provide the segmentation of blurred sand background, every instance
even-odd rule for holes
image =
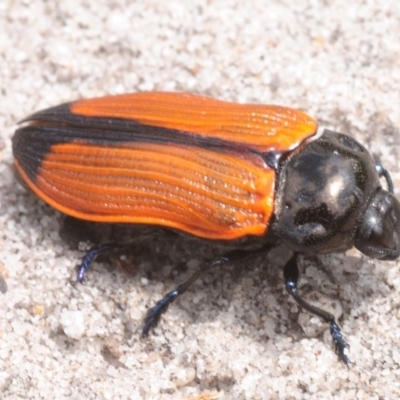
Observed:
[[[1,0],[0,5],[0,327],[0,399],[182,399],[212,391],[222,399],[393,399],[400,398],[400,262],[373,262],[355,251],[303,262],[302,292],[317,304],[335,308],[350,346],[350,357],[354,364],[349,370],[337,361],[326,328],[307,314],[302,314],[286,294],[282,279],[283,252],[278,249],[266,260],[257,260],[238,268],[232,267],[205,276],[169,310],[154,333],[145,341],[139,337],[146,309],[195,270],[209,249],[183,244],[148,243],[138,258],[133,257],[133,273],[127,274],[116,268],[117,262],[95,263],[84,285],[75,284],[75,267],[84,253],[85,244],[70,246],[59,234],[64,218],[16,183],[12,170],[11,138],[18,121],[34,111],[78,98],[147,90],[172,90],[198,93],[232,101],[281,104],[305,110],[326,127],[354,136],[371,150],[391,172],[399,195],[400,188],[399,141],[400,113],[400,3],[395,1],[234,1],[129,1],[117,0],[21,1]]]

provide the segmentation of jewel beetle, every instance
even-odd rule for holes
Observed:
[[[334,347],[339,359],[346,364],[350,363],[346,350],[348,345],[333,315],[306,302],[298,292],[298,255],[314,255],[342,252],[354,247],[369,257],[384,260],[397,260],[400,250],[400,204],[393,194],[393,185],[389,172],[374,161],[367,149],[349,136],[327,130],[317,136],[317,122],[305,113],[291,108],[271,105],[237,104],[191,94],[160,92],[144,92],[76,101],[37,112],[23,120],[12,141],[16,167],[29,187],[43,200],[63,213],[89,221],[160,226],[205,239],[237,242],[239,246],[205,263],[185,282],[169,293],[148,311],[142,334],[147,334],[170,304],[190,286],[202,273],[235,260],[242,260],[252,255],[266,252],[278,244],[284,244],[293,253],[284,268],[284,278],[287,291],[299,305],[329,324]],[[89,251],[82,261],[78,274],[80,282],[95,256],[109,250],[112,245],[106,244]],[[250,249],[240,246],[240,239],[253,238],[257,246]]]

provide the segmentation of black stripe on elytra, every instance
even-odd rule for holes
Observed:
[[[147,125],[131,120],[119,118],[89,117],[70,112],[70,102],[35,113],[21,122],[29,123],[18,129],[15,134],[12,141],[14,156],[18,161],[31,180],[35,181],[41,162],[53,145],[80,141],[98,146],[104,146],[111,147],[135,141],[158,143],[168,143],[199,147],[222,152],[260,153],[245,146],[216,138],[212,138],[173,129]],[[280,158],[278,153],[269,152],[262,155],[269,166],[276,169],[276,162]]]

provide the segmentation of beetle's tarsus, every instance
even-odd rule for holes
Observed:
[[[251,255],[269,251],[272,247],[269,245],[257,249],[249,250],[238,249],[232,250],[223,255],[205,263],[198,268],[186,281],[181,284],[174,290],[166,294],[156,305],[149,309],[145,318],[145,323],[142,332],[142,336],[147,336],[151,328],[156,326],[159,321],[162,314],[167,310],[168,306],[182,294],[203,274],[210,270],[227,264],[230,262],[244,259]]]
[[[349,349],[349,346],[343,335],[339,326],[336,322],[331,322],[330,327],[330,331],[332,338],[335,351],[339,358],[343,363],[349,367],[351,363],[350,359],[348,357],[345,353],[346,349]]]
[[[158,301],[156,305],[149,309],[145,318],[145,323],[142,332],[142,336],[147,336],[151,328],[156,327],[163,313],[166,312],[169,306],[181,293],[177,290],[173,290],[164,296],[164,298]]]
[[[297,261],[298,254],[294,253],[290,259],[286,264],[284,269],[285,285],[287,290],[294,300],[305,310],[321,318],[322,320],[330,325],[330,331],[335,351],[341,361],[348,366],[352,363],[351,362],[345,352],[349,347],[334,316],[330,313],[312,305],[307,302],[299,295],[297,285],[299,277],[299,273]]]
[[[108,244],[99,247],[95,247],[89,250],[83,258],[79,267],[78,266],[77,278],[76,278],[79,283],[83,282],[86,274],[95,258],[100,254],[108,251],[114,247],[116,246],[113,244]]]

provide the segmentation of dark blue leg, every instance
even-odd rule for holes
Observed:
[[[255,254],[268,251],[271,247],[270,246],[252,251],[250,250],[234,250],[226,253],[226,254],[204,264],[188,279],[174,290],[166,294],[156,305],[149,309],[145,318],[145,323],[142,332],[144,336],[148,335],[151,328],[156,326],[159,321],[161,316],[167,309],[170,304],[178,297],[182,294],[202,275],[210,270],[224,265],[230,262],[244,259]]]
[[[108,244],[99,247],[93,248],[87,252],[87,253],[82,260],[78,270],[77,277],[77,281],[81,283],[83,282],[86,273],[90,267],[90,266],[94,260],[99,254],[104,253],[116,247],[116,245],[114,244]]]
[[[330,331],[332,338],[335,351],[341,361],[343,361],[348,367],[351,362],[344,351],[349,347],[333,315],[326,311],[311,305],[301,298],[298,292],[297,284],[299,277],[299,273],[297,261],[297,254],[295,253],[286,264],[284,270],[285,286],[292,298],[305,310],[321,318],[322,320],[330,325]]]

